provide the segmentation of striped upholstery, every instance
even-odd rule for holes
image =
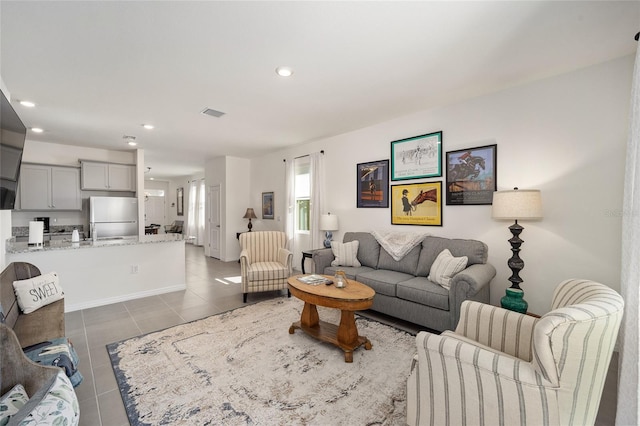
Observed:
[[[606,286],[592,281],[571,279],[562,282],[553,294],[552,311],[538,319],[480,303],[467,301],[463,303],[460,321],[454,333],[449,331],[436,335],[422,331],[416,338],[418,351],[411,368],[407,391],[407,423],[411,425],[588,425],[594,423],[606,375],[623,313],[623,301],[618,293]]]
[[[285,289],[287,289],[287,278],[292,274],[292,253],[285,248],[287,239],[285,232],[275,231],[244,232],[239,237],[242,250],[240,255],[242,286],[245,302],[247,293]]]

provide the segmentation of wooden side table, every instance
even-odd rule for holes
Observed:
[[[311,259],[314,253],[319,250],[323,250],[321,249],[313,249],[311,250],[303,250],[302,253],[301,268],[302,274],[306,274],[305,269],[305,259]]]

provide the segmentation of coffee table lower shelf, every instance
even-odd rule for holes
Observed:
[[[294,322],[289,329],[289,334],[294,334],[296,329],[300,329],[308,335],[321,341],[329,343],[340,348],[344,351],[345,362],[349,363],[353,362],[353,351],[364,344],[365,351],[372,349],[372,345],[368,338],[359,335],[355,323],[355,319],[353,311],[341,311],[341,321],[339,326],[320,320],[318,316],[316,306],[306,302],[302,315],[303,320]]]

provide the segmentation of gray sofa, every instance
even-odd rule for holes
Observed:
[[[330,275],[334,275],[337,270],[343,270],[349,279],[354,279],[371,287],[376,291],[372,308],[373,310],[438,331],[454,330],[460,315],[460,306],[464,300],[473,300],[489,304],[489,284],[496,273],[495,267],[487,263],[488,250],[486,244],[475,240],[453,239],[429,236],[397,262],[378,242],[369,232],[348,232],[344,234],[343,243],[359,240],[357,257],[362,266],[358,267],[340,266],[330,266],[334,258],[332,249],[315,250],[312,257],[315,267],[315,273]],[[443,249],[448,249],[454,257],[468,256],[467,268],[452,277],[449,290],[427,279],[433,262]]]

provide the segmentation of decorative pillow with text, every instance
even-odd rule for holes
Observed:
[[[360,267],[361,265],[357,258],[357,254],[359,246],[359,240],[355,240],[347,243],[333,242],[331,244],[332,251],[335,257],[335,258],[331,263],[332,266],[343,266]]]
[[[437,257],[431,266],[428,278],[429,280],[438,284],[445,288],[450,288],[450,281],[453,276],[466,268],[468,261],[468,256],[458,257],[454,257],[448,249],[444,249]]]
[[[23,313],[28,314],[40,308],[63,298],[64,294],[59,282],[57,273],[52,272],[47,274],[41,275],[30,279],[14,281],[13,285],[19,306]]]

